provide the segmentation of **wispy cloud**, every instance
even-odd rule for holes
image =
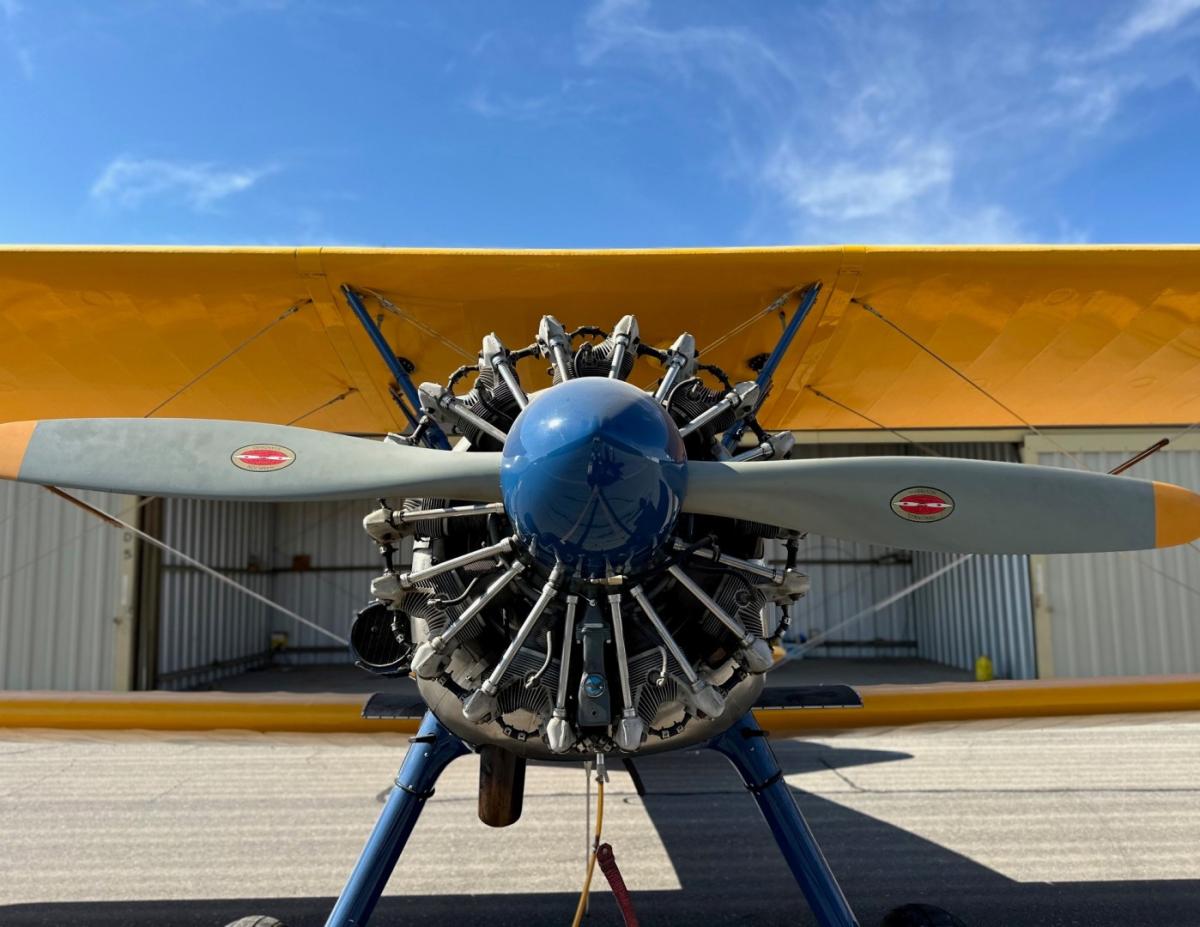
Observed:
[[[32,49],[17,38],[17,21],[24,9],[22,3],[17,0],[0,0],[0,38],[7,47],[23,77],[27,80],[34,79],[34,61]]]
[[[1193,14],[1200,11],[1200,0],[1143,0],[1117,26],[1107,38],[1103,49],[1112,53],[1124,51],[1146,39],[1178,28]]]
[[[1004,242],[1020,240],[1026,234],[1018,218],[998,203],[963,204],[954,196],[955,154],[950,145],[911,138],[899,141],[878,156],[831,157],[818,163],[810,153],[785,141],[763,165],[757,176],[793,215],[795,233],[804,238],[819,237],[819,229],[834,230],[834,237],[885,242],[940,241]]]
[[[533,119],[544,116],[553,108],[556,98],[551,95],[542,95],[521,97],[505,93],[497,94],[483,88],[477,88],[467,97],[466,106],[476,114],[489,118],[504,118],[520,120]]]
[[[954,176],[954,154],[945,144],[906,138],[892,146],[885,156],[886,163],[846,160],[816,166],[789,142],[783,144],[764,165],[763,176],[786,192],[794,205],[820,219],[858,220],[890,215],[925,197],[945,191]]]
[[[757,95],[772,84],[795,88],[798,84],[795,72],[769,42],[744,27],[688,25],[673,29],[657,27],[649,20],[650,6],[647,0],[601,0],[586,15],[587,30],[581,49],[584,64],[594,64],[607,55],[618,53],[642,54],[650,65],[688,79],[706,71],[718,72],[742,93]]]
[[[554,121],[590,115],[595,112],[596,107],[589,99],[582,85],[587,82],[564,80],[557,87],[542,93],[526,95],[477,87],[466,97],[465,104],[472,112],[489,119],[507,119],[517,121]]]
[[[1079,230],[1046,210],[1029,209],[1049,183],[1117,130],[1125,101],[1134,91],[1166,83],[1195,67],[1195,55],[1165,55],[1157,46],[1174,40],[1200,6],[1200,0],[1144,0],[1109,17],[1061,15],[1037,3],[949,6],[940,15],[916,18],[911,4],[827,4],[759,9],[755,25],[670,21],[678,9],[653,7],[642,0],[600,0],[587,14],[579,47],[579,64],[592,70],[628,73],[632,68],[658,79],[661,90],[702,99],[725,135],[735,176],[761,197],[750,239],[768,237],[781,219],[790,238],[811,241],[864,240],[993,241],[1080,236]],[[728,14],[719,6],[706,19]]]
[[[197,211],[208,211],[224,199],[249,190],[265,177],[277,170],[274,166],[262,168],[229,168],[210,163],[177,161],[119,156],[110,162],[101,172],[90,189],[89,194],[92,200],[101,204],[126,209],[135,209],[150,200],[159,199],[182,203]]]

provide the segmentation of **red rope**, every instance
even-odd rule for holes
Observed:
[[[597,861],[609,884],[622,915],[626,927],[639,927],[638,919],[633,908],[631,896],[619,870],[610,844],[604,843],[597,848]]]

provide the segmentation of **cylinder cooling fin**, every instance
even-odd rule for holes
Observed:
[[[384,558],[385,572],[371,586],[376,599],[356,620],[351,638],[359,666],[384,675],[412,672],[431,708],[447,726],[474,743],[491,743],[533,758],[571,758],[598,753],[632,754],[709,739],[749,708],[771,666],[775,617],[808,588],[800,574],[763,563],[764,542],[786,533],[758,523],[682,513],[689,461],[729,459],[719,438],[732,427],[762,431],[753,420],[755,385],[725,383],[696,366],[694,342],[686,333],[662,349],[642,344],[636,319],[628,315],[607,331],[588,325],[569,333],[557,319],[545,316],[531,345],[512,352],[493,334],[484,338],[478,364],[457,372],[448,384],[423,384],[424,414],[464,440],[454,453],[500,450],[503,504],[475,505],[451,499],[392,499],[363,521]],[[531,395],[521,386],[518,365],[545,363],[554,384]],[[639,362],[660,365],[659,381],[645,391],[626,382]],[[411,565],[397,565],[400,543],[411,537]],[[468,390],[455,392],[472,372]]]

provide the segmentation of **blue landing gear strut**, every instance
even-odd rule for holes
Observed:
[[[395,781],[395,785],[360,857],[326,923],[326,927],[361,927],[365,925],[381,895],[439,775],[451,762],[469,752],[466,745],[439,722],[431,712],[426,712],[418,733],[414,738]]]
[[[752,793],[820,927],[859,927],[857,921],[818,844],[783,779],[782,770],[753,714],[748,712],[741,720],[709,743],[709,747],[724,755],[735,766],[748,789]]]
[[[428,711],[397,776],[396,784],[347,883],[326,922],[326,927],[364,927],[379,899],[439,775],[453,761],[470,750]],[[850,907],[782,777],[782,771],[752,713],[748,714],[708,745],[731,760],[755,798],[820,927],[859,927]]]

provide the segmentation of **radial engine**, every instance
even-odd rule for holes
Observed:
[[[733,384],[719,368],[698,362],[693,336],[684,333],[665,351],[642,343],[635,317],[625,316],[610,333],[591,326],[567,332],[553,316],[545,316],[533,345],[510,352],[493,333],[484,338],[477,364],[457,370],[446,383],[420,386],[423,417],[413,434],[388,440],[417,443],[433,425],[462,438],[451,453],[500,452],[502,504],[465,504],[452,499],[410,498],[393,507],[384,502],[364,520],[364,528],[379,545],[387,569],[371,586],[376,601],[360,613],[351,633],[358,664],[381,675],[413,674],[430,709],[463,739],[536,759],[577,759],[601,753],[646,753],[708,740],[742,716],[758,696],[794,603],[808,591],[808,578],[794,569],[798,535],[760,523],[680,512],[687,489],[689,460],[751,461],[786,456],[792,435],[764,433],[753,416],[761,397],[755,381]],[[553,385],[531,395],[521,387],[516,364],[526,357],[548,362]],[[646,391],[626,382],[640,357],[660,364],[658,380]],[[782,539],[787,561],[773,566],[763,561],[764,542]],[[412,541],[411,568],[396,566],[406,538]],[[465,393],[455,387],[471,373],[475,381]],[[745,451],[744,433],[756,439]]]

